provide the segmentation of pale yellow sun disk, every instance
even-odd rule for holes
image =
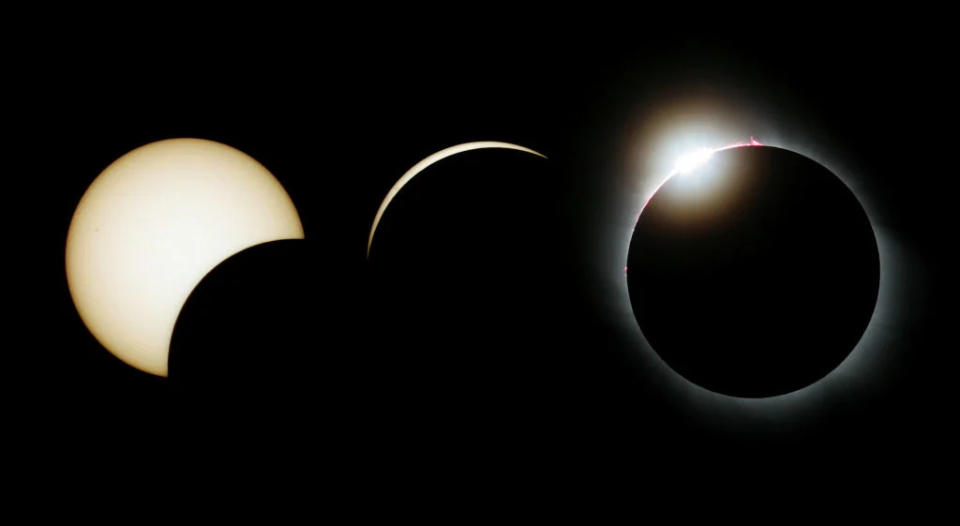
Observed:
[[[66,273],[72,299],[83,322],[98,341],[115,356],[138,369],[161,376],[167,375],[169,347],[174,326],[185,300],[203,277],[219,263],[247,247],[274,240],[304,238],[298,211],[282,186],[266,168],[245,153],[223,144],[201,139],[170,139],[149,144],[129,152],[107,167],[93,182],[80,200],[71,222],[66,242]]]

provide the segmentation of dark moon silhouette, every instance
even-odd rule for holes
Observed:
[[[308,240],[287,240],[267,243],[250,248],[222,262],[203,279],[185,303],[173,333],[169,363],[170,379],[187,399],[217,403],[219,407],[236,406],[245,409],[256,405],[270,411],[308,407],[319,408],[330,390],[350,387],[348,358],[360,342],[358,325],[365,296],[361,279],[343,265],[338,265],[319,253],[320,248]]]
[[[643,209],[635,228],[628,255],[627,283],[634,313],[645,338],[664,361],[683,377],[711,391],[742,397],[765,397],[791,392],[819,380],[841,363],[859,341],[872,315],[878,294],[880,269],[876,240],[865,212],[851,191],[829,170],[812,160],[789,150],[755,146],[716,151],[706,164],[688,173],[675,175],[662,185]]]

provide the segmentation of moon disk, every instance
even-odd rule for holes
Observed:
[[[748,145],[695,154],[686,158],[644,206],[635,227],[628,254],[627,287],[636,319],[652,349],[675,371],[688,380],[711,391],[737,397],[760,398],[790,393],[818,381],[837,367],[857,345],[870,322],[878,296],[880,272],[878,245],[868,217],[853,192],[825,166],[790,150],[759,145]]]
[[[87,189],[76,208],[68,232],[65,253],[67,281],[75,307],[87,328],[108,351],[135,368],[160,376],[167,376],[171,334],[182,306],[198,282],[219,263],[246,248],[270,241],[305,237],[298,213],[286,190],[266,168],[250,156],[227,145],[208,140],[183,138],[153,142],[127,153],[108,166]]]
[[[476,141],[452,146],[432,154],[417,163],[406,172],[400,178],[388,192],[381,204],[376,214],[368,237],[367,258],[369,259],[373,240],[377,227],[390,203],[404,186],[408,183],[418,174],[438,161],[463,152],[480,149],[500,148],[521,151],[545,158],[546,156],[536,151],[516,144],[494,141]]]

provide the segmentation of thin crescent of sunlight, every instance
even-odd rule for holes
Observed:
[[[400,178],[387,193],[378,210],[374,219],[368,239],[367,252],[367,258],[369,259],[373,239],[378,225],[389,204],[404,186],[419,173],[431,165],[441,160],[454,155],[471,150],[496,148],[516,150],[532,154],[546,159],[546,156],[534,150],[515,144],[496,141],[479,141],[464,143],[446,148],[430,155],[417,163],[406,172]]]

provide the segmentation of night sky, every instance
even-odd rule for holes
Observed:
[[[121,464],[148,453],[184,460],[219,458],[266,470],[321,469],[325,476],[361,485],[365,474],[385,473],[392,482],[431,466],[458,473],[456,466],[494,460],[599,459],[623,467],[628,460],[664,470],[719,462],[748,467],[783,465],[914,467],[944,462],[946,410],[952,400],[938,248],[953,239],[947,224],[950,144],[942,129],[949,86],[939,81],[945,62],[937,42],[840,23],[782,32],[770,23],[764,31],[656,22],[657,17],[636,18],[638,25],[459,15],[443,23],[406,26],[388,16],[375,22],[331,12],[320,25],[300,17],[205,24],[177,17],[139,29],[66,31],[19,58],[17,113],[24,131],[13,150],[29,187],[25,199],[6,197],[29,229],[26,257],[8,250],[7,258],[24,267],[22,318],[9,332],[30,331],[4,346],[16,368],[7,372],[27,458],[88,459]],[[870,218],[880,251],[880,293],[871,327],[847,361],[822,381],[784,397],[744,400],[704,391],[671,371],[642,338],[630,308],[624,275],[629,238],[648,188],[691,130],[718,134],[727,143],[751,139],[797,151],[832,169],[857,197]],[[63,247],[72,211],[89,183],[114,159],[143,144],[172,137],[201,137],[235,146],[264,164],[286,188],[301,216],[307,239],[259,246],[223,263],[200,284],[180,315],[171,350],[171,379],[140,373],[112,356],[87,332],[71,302],[63,269]],[[477,140],[509,141],[543,152],[548,161],[506,149],[470,152],[445,160],[418,176],[393,202],[378,231],[370,262],[365,259],[366,239],[375,213],[388,189],[413,163],[446,146]]]

